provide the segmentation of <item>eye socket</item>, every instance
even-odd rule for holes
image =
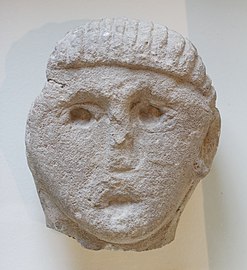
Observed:
[[[87,102],[89,103],[80,103],[72,105],[66,107],[61,110],[59,110],[57,115],[59,119],[59,122],[65,125],[69,125],[72,124],[79,127],[80,126],[88,127],[95,123],[95,122],[100,120],[104,115],[104,109],[100,106],[97,104]]]
[[[87,110],[81,107],[77,107],[70,110],[69,115],[71,121],[74,122],[79,122],[86,123],[90,122],[90,121],[92,118],[92,114]]]
[[[144,122],[151,122],[159,120],[160,118],[164,113],[162,110],[151,105],[148,106],[140,109],[139,114],[140,119]]]

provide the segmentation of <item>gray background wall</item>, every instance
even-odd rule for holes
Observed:
[[[232,1],[230,0],[219,0],[215,1],[211,0],[187,0],[187,18],[188,22],[189,36],[198,47],[213,81],[218,94],[218,104],[222,117],[222,132],[219,149],[214,165],[214,169],[211,175],[215,181],[206,180],[203,184],[203,191],[206,229],[209,263],[209,268],[213,270],[224,269],[224,270],[241,269],[246,269],[247,265],[247,182],[247,174],[246,170],[247,152],[246,134],[247,128],[247,70],[246,66],[247,60],[247,1],[241,0]]]

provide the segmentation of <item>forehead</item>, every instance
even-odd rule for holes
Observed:
[[[120,67],[112,66],[114,67],[102,66],[97,67],[89,67],[74,71],[65,70],[67,82],[71,87],[71,91],[91,92],[95,94],[107,96],[111,97],[118,96],[128,96],[134,94],[134,93],[148,88],[154,90],[153,92],[161,95],[164,93],[164,89],[170,91],[175,88],[176,82],[173,78],[162,74],[145,70],[138,70]]]

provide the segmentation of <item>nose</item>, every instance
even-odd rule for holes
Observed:
[[[117,149],[124,148],[129,148],[133,146],[133,132],[130,118],[127,111],[126,112],[126,108],[122,108],[121,106],[116,106],[115,105],[114,110],[111,110],[110,115],[110,127],[109,125],[110,133],[110,138],[111,136],[110,144],[115,148],[119,148]]]
[[[135,167],[135,163],[137,162],[137,155],[134,155],[134,145],[133,130],[131,124],[132,123],[126,118],[121,121],[114,121],[114,119],[110,122],[109,131],[110,131],[109,142],[109,147],[107,153],[107,159],[108,165],[111,171],[120,172],[125,172],[131,170]]]
[[[113,139],[112,143],[115,148],[122,149],[129,149],[133,147],[133,137],[130,131],[126,130],[125,131],[115,132],[111,134],[113,138]]]

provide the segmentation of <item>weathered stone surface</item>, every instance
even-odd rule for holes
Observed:
[[[193,45],[179,34],[160,25],[124,19],[105,19],[97,21],[93,21],[68,33],[57,45],[48,62],[46,86],[33,104],[28,118],[26,134],[26,143],[28,163],[32,172],[46,217],[47,226],[77,239],[84,247],[95,250],[104,248],[143,251],[160,247],[173,240],[180,215],[187,201],[200,179],[208,173],[217,147],[220,127],[220,117],[215,105],[215,92],[207,75],[204,66]]]

